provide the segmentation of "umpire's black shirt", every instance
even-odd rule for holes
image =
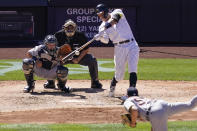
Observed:
[[[55,33],[55,37],[57,38],[58,43],[58,47],[59,47],[65,44],[69,44],[70,45],[72,50],[76,50],[75,49],[80,47],[86,43],[87,42],[87,38],[84,33],[76,31],[74,35],[71,37],[66,36],[65,32],[63,31],[65,30],[61,30]],[[88,45],[85,49],[89,48]]]

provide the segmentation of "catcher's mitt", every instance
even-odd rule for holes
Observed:
[[[72,50],[69,44],[65,44],[63,45],[59,48],[58,55],[61,59],[62,58],[66,56],[70,53],[72,52]]]
[[[124,125],[131,126],[131,118],[130,114],[121,114],[122,124]]]

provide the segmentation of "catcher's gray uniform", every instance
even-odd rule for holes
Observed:
[[[153,131],[166,131],[168,130],[167,125],[168,116],[175,114],[180,112],[189,110],[197,106],[197,95],[190,100],[192,101],[186,102],[168,103],[168,102],[161,100],[152,100],[136,96],[129,97],[124,103],[124,106],[127,111],[132,107],[132,109],[137,109],[140,117],[150,121],[152,126]]]
[[[57,66],[60,65],[57,58],[57,49],[56,52],[52,55],[48,54],[48,52],[45,48],[45,45],[41,45],[37,46],[28,51],[28,53],[29,53],[33,56],[34,56],[38,59],[42,61],[43,65],[41,68],[39,68],[36,66],[34,66],[34,70],[33,68],[35,74],[40,77],[52,80],[52,79],[56,79],[57,75],[56,70],[57,72]]]
[[[67,79],[68,72],[68,68],[64,67],[65,66],[60,65],[60,62],[57,56],[58,56],[58,48],[56,45],[57,41],[54,35],[49,35],[45,37],[44,44],[42,45],[37,46],[29,50],[28,53],[29,57],[31,57],[32,58],[27,58],[23,60],[23,69],[24,73],[27,83],[28,86],[24,88],[24,92],[27,93],[33,90],[35,86],[34,81],[33,74],[35,74],[40,77],[48,79],[48,83],[43,86],[45,87],[50,86],[55,88],[55,84],[54,84],[53,80],[57,78],[58,82],[57,87],[58,85],[58,88],[65,92],[69,93],[70,91],[70,89],[65,87],[65,86]]]

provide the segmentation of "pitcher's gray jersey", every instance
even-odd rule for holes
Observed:
[[[41,45],[37,46],[29,50],[28,53],[29,53],[33,56],[37,58],[37,60],[43,61],[42,62],[42,67],[40,68],[36,68],[38,67],[34,66],[34,72],[37,76],[48,79],[54,79],[56,78],[56,74],[57,66],[59,65],[59,61],[57,57],[57,49],[53,54],[49,54],[47,50],[45,45]]]
[[[136,96],[130,97],[124,102],[124,106],[127,111],[132,107],[132,109],[137,109],[140,117],[141,117],[150,121],[153,129],[153,131],[167,131],[168,129],[167,124],[168,116],[175,114],[180,112],[189,110],[197,106],[197,95],[190,100],[192,101],[186,102],[168,103],[168,102],[161,100],[152,100]]]

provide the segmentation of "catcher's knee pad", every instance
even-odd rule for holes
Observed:
[[[22,66],[24,74],[31,74],[33,72],[34,64],[35,63],[33,59],[28,58],[24,58],[26,59],[23,59],[23,65]]]
[[[63,66],[58,66],[57,69],[57,73],[56,71],[57,75],[57,79],[62,81],[66,81],[67,79],[68,72],[68,68],[67,68]]]

